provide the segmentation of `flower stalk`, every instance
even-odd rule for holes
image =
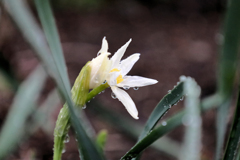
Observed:
[[[70,117],[68,109],[67,103],[65,103],[60,111],[56,124],[54,131],[54,153],[53,160],[60,160],[61,158],[62,153],[64,149],[64,141],[66,137],[70,127]],[[91,71],[91,67],[87,63],[82,69],[79,75],[75,81],[74,86],[73,86],[71,91],[72,95],[72,99],[73,101],[77,106],[84,107],[85,105],[89,90],[89,84]]]

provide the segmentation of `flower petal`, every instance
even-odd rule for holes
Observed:
[[[112,72],[108,73],[108,74],[106,78],[107,83],[111,86],[116,86],[117,84],[117,78],[120,74],[120,72]]]
[[[102,41],[102,46],[98,53],[104,53],[108,51],[108,43],[106,39],[106,37],[104,37]]]
[[[120,66],[119,67],[121,70],[122,76],[124,76],[131,70],[133,66],[139,59],[140,55],[139,53],[136,53],[132,55],[125,59],[120,62]]]
[[[131,41],[131,38],[127,43],[120,48],[118,50],[112,57],[111,59],[112,63],[112,70],[114,68],[118,68],[119,63],[125,52],[127,48]]]
[[[119,101],[123,102],[122,103],[125,107],[129,113],[133,118],[138,119],[138,112],[134,103],[131,98],[126,92],[121,89],[118,88],[114,86],[111,87],[111,88],[113,92],[119,100]]]
[[[106,52],[103,53],[95,58],[93,58],[91,62],[89,64],[91,67],[91,77],[90,81],[89,88],[92,89],[102,84],[104,80],[105,80],[108,73],[109,73],[109,69],[111,65],[111,62],[108,57],[110,53]]]
[[[156,84],[158,81],[153,79],[137,76],[126,76],[122,79],[125,79],[120,83],[116,85],[119,87],[140,87],[150,85]]]

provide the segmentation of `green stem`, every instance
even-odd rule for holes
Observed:
[[[86,94],[86,86],[89,86],[88,80],[85,79],[89,79],[89,71],[88,67],[85,66],[82,70],[77,78],[73,87],[72,90],[73,101],[77,104],[83,106],[87,102],[104,90],[110,86],[106,83],[105,83],[97,87],[90,92],[91,93]],[[70,127],[70,117],[67,104],[65,103],[58,116],[55,129],[54,132],[54,155],[53,160],[60,160],[61,158],[62,152],[64,148],[64,140],[67,134]],[[87,91],[88,93],[88,88]]]
[[[86,103],[96,96],[97,95],[109,87],[108,83],[105,83],[97,87],[90,92],[89,92],[87,96]]]
[[[53,160],[60,160],[61,158],[62,152],[64,148],[64,140],[68,132],[70,125],[70,117],[67,104],[65,103],[63,107],[60,111],[56,124],[56,126],[54,130],[54,155]]]

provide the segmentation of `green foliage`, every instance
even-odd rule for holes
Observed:
[[[240,145],[239,141],[240,137],[240,91],[238,94],[238,102],[235,110],[235,114],[232,126],[231,133],[229,135],[228,143],[226,149],[223,160],[239,160],[239,151]]]
[[[3,5],[27,41],[34,50],[47,72],[54,80],[62,98],[66,102],[60,112],[54,132],[54,160],[60,160],[64,144],[70,125],[73,127],[77,139],[81,160],[104,160],[103,151],[107,136],[107,132],[102,130],[97,137],[96,143],[90,138],[91,136],[86,132],[85,121],[82,112],[76,109],[75,105],[83,107],[85,103],[89,101],[99,93],[109,87],[108,83],[103,84],[89,92],[89,82],[91,69],[88,65],[84,66],[75,82],[71,92],[70,84],[59,36],[52,11],[48,0],[34,0],[44,33],[40,28],[25,1],[7,0],[2,0]],[[232,0],[228,9],[224,25],[224,41],[220,55],[218,75],[218,87],[216,93],[200,101],[199,96],[192,96],[198,92],[197,85],[188,88],[193,88],[192,94],[188,94],[185,104],[187,108],[165,121],[165,125],[160,125],[156,126],[160,119],[166,114],[168,110],[184,96],[185,92],[184,86],[186,82],[181,82],[168,94],[162,98],[149,117],[141,133],[137,142],[121,159],[125,159],[140,158],[141,153],[154,142],[178,126],[182,124],[182,120],[188,115],[200,118],[200,113],[217,106],[218,110],[216,123],[217,129],[217,142],[216,159],[220,159],[226,131],[226,119],[230,104],[234,86],[238,63],[238,59],[240,28],[240,22],[239,18],[240,10],[240,1],[236,0]],[[2,128],[0,135],[0,159],[5,158],[17,145],[20,140],[25,136],[23,131],[26,127],[26,122],[37,106],[36,102],[42,89],[47,75],[40,66],[20,85],[6,120]],[[198,160],[201,156],[199,147],[201,143],[200,139],[201,126],[187,126],[184,141],[180,155],[180,159]],[[239,96],[234,119],[225,154],[223,160],[239,159],[240,152],[239,148],[240,126],[240,98]],[[142,127],[126,119],[119,115],[103,109],[100,107],[96,109],[110,122],[121,128],[135,137]],[[69,4],[73,3],[82,6],[94,5],[99,6],[100,2],[94,0],[77,2],[77,1],[70,2],[62,0],[58,4]],[[42,125],[44,121],[41,117],[45,112],[37,110],[33,115],[33,120],[37,127],[32,126],[33,130]],[[175,153],[171,155],[179,158],[179,153]],[[188,150],[195,148],[194,152],[188,153]],[[10,82],[16,85],[14,80]],[[10,80],[15,78],[10,76]],[[175,142],[167,141],[173,144]],[[180,152],[176,148],[176,152]],[[168,150],[164,150],[170,154]],[[171,145],[176,147],[177,145]]]
[[[28,117],[31,115],[37,105],[36,106],[36,102],[39,96],[42,89],[47,76],[42,67],[40,65],[21,85],[19,88],[12,105],[10,110],[3,127],[2,128],[0,136],[0,159],[4,159],[5,156],[15,148],[22,139],[22,138],[26,136],[26,133],[24,132]]]
[[[101,130],[98,134],[96,140],[97,145],[102,152],[103,152],[107,139],[107,130]]]

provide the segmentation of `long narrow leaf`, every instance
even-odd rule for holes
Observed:
[[[182,119],[186,113],[186,110],[182,110],[184,111],[179,112],[167,120],[166,119],[166,124],[168,125],[163,126],[161,125],[157,127],[157,128],[153,130],[148,134],[141,140],[134,145],[122,158],[123,159],[130,159],[135,157],[150,145],[156,141],[158,139],[172,130],[182,124]],[[214,108],[220,104],[222,103],[222,101],[219,95],[214,95],[212,96],[207,98],[203,100],[202,99],[201,107],[201,111],[203,112],[210,109]]]
[[[36,101],[39,96],[41,90],[45,81],[47,76],[45,72],[42,67],[38,67],[21,85],[19,89],[15,98],[3,127],[2,128],[0,136],[0,159],[4,159],[4,158],[18,143],[22,138],[24,134],[25,123],[27,119],[33,111],[36,106]]]
[[[240,12],[239,7],[240,9],[240,2],[237,0],[231,0],[230,3],[230,7],[229,7],[225,18],[224,27],[224,41],[222,49],[220,56],[219,67],[218,90],[218,91],[223,97],[228,98],[232,93],[237,67],[238,60],[238,56],[240,37],[240,21],[239,16]]]
[[[238,95],[238,100],[235,112],[234,120],[233,123],[230,135],[229,136],[227,147],[225,153],[223,160],[238,160],[240,159],[235,156],[239,156],[238,154],[240,146],[240,91]]]
[[[66,82],[62,82],[65,80],[59,72],[66,72],[66,70],[61,70],[56,68],[56,66],[54,62],[58,63],[58,61],[54,60],[52,56],[49,52],[49,50],[44,40],[42,33],[25,3],[21,0],[17,1],[13,0],[3,0],[5,6],[7,10],[10,14],[15,22],[18,26],[31,46],[32,46],[36,53],[45,65],[45,67],[49,73],[54,79],[62,96],[66,101],[69,107],[71,118],[71,123],[74,129],[77,134],[77,138],[79,142],[79,147],[84,151],[82,156],[83,160],[103,159],[103,157],[98,151],[93,143],[87,135],[82,125],[77,118],[74,111],[74,106],[71,99],[70,89],[66,86]]]
[[[168,110],[184,96],[183,91],[183,82],[180,82],[170,93],[163,97],[156,107],[155,108],[149,117],[145,125],[144,129],[141,134],[139,138],[139,140],[140,140],[148,134],[154,127],[157,123]]]
[[[138,141],[142,140],[143,138],[144,137],[151,132],[153,128],[154,128],[157,123],[168,110],[184,96],[183,91],[183,82],[180,82],[176,87],[165,96],[164,96],[155,108],[149,117],[146,123],[144,128],[139,137],[139,139]],[[140,159],[141,154],[139,152],[137,159]]]
[[[64,82],[67,89],[68,90],[70,90],[70,84],[67,72],[67,67],[66,69],[65,61],[61,45],[60,40],[55,22],[52,11],[51,9],[49,0],[35,0],[36,7],[42,24],[44,31],[46,37],[52,54],[53,56],[53,58],[61,76],[64,80],[62,81]]]
[[[223,150],[224,141],[225,139],[225,135],[227,127],[227,122],[226,120],[228,116],[229,110],[229,108],[231,100],[229,99],[224,103],[219,106],[217,114],[216,122],[216,126],[217,132],[216,131],[217,137],[216,152],[215,156],[215,160],[217,160],[221,159]]]
[[[240,38],[240,22],[239,18],[240,12],[239,7],[240,9],[240,1],[238,0],[231,0],[229,4],[230,4],[225,18],[224,27],[224,41],[222,49],[220,56],[219,67],[218,89],[218,93],[226,100],[225,104],[221,105],[217,113],[217,132],[217,140],[216,155],[214,159],[219,160],[223,146],[223,141],[225,136],[226,128],[226,122],[224,122],[226,119],[227,113],[229,109],[229,105],[227,106],[229,103],[233,90],[234,83],[236,71],[237,69],[239,46]]]
[[[109,110],[107,107],[103,107],[100,103],[95,100],[88,104],[88,107],[91,111],[96,112],[108,123],[116,127],[121,131],[126,133],[127,135],[133,137],[131,138],[137,139],[139,135],[140,132],[141,134],[142,126],[131,119],[129,119],[120,114],[117,113]],[[163,137],[151,145],[154,148],[161,151],[166,154],[171,156],[177,158],[179,154],[180,144],[165,136],[166,137]]]

